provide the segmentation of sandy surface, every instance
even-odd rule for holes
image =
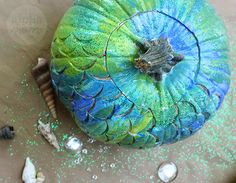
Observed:
[[[231,89],[220,111],[199,133],[184,141],[168,146],[147,150],[129,150],[115,146],[106,146],[97,142],[89,143],[89,139],[78,130],[70,116],[58,101],[58,109],[59,121],[54,121],[48,116],[47,109],[34,81],[31,76],[30,71],[39,56],[49,57],[49,49],[53,34],[61,17],[72,2],[71,0],[23,0],[19,1],[11,0],[0,0],[0,90],[0,126],[11,123],[16,129],[16,138],[11,141],[0,141],[0,183],[16,183],[21,182],[21,175],[25,158],[30,155],[37,169],[42,169],[49,183],[60,182],[90,182],[113,183],[120,182],[139,183],[158,182],[156,175],[156,169],[160,163],[166,160],[171,160],[179,166],[179,177],[173,182],[180,183],[186,183],[190,182],[197,183],[226,183],[233,179],[236,173],[236,122],[235,118],[236,106],[234,85],[236,80],[235,71],[236,45],[235,39],[236,31],[236,14],[235,10],[236,0],[210,0],[226,24],[230,37],[232,57],[231,65],[233,72]],[[83,154],[81,163],[78,156],[63,151],[57,152],[37,133],[36,124],[39,117],[45,122],[52,122],[54,131],[62,145],[66,138],[73,133],[79,136],[88,152]],[[97,181],[91,178],[97,176]]]

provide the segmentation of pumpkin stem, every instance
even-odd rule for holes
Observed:
[[[146,48],[145,53],[141,53],[139,57],[140,58],[135,59],[135,67],[141,71],[141,72],[149,75],[155,78],[155,80],[160,81],[162,80],[162,75],[165,73],[169,73],[174,66],[178,63],[184,59],[184,56],[180,54],[175,53],[172,49],[171,45],[167,39],[160,38],[160,39],[149,41],[145,41],[144,44],[144,48]]]

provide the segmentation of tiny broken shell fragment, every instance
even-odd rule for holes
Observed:
[[[67,141],[65,143],[65,148],[69,151],[77,153],[80,153],[82,149],[83,145],[83,144],[79,138],[72,136],[70,137],[69,137]]]
[[[25,163],[25,165],[23,170],[22,179],[24,183],[36,183],[36,172],[35,167],[31,161],[29,157],[27,157]]]
[[[45,177],[43,173],[40,171],[38,173],[37,171],[36,178],[36,183],[43,183],[45,181]]]
[[[49,110],[55,120],[57,118],[55,102],[55,95],[52,87],[51,78],[49,70],[49,61],[43,58],[38,58],[38,63],[32,70],[32,74],[36,82],[37,83],[42,94],[49,109]]]
[[[58,150],[60,149],[60,147],[57,139],[55,135],[52,131],[50,125],[50,123],[44,124],[42,121],[38,120],[38,129],[40,132],[49,143]]]
[[[14,128],[13,126],[5,126],[1,128],[0,131],[0,139],[13,139],[15,135]]]

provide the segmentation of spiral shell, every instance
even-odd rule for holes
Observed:
[[[38,58],[38,63],[32,70],[32,74],[35,80],[38,85],[43,96],[51,114],[55,120],[57,117],[55,103],[55,95],[52,86],[51,82],[51,78],[49,70],[49,61],[43,58]]]
[[[54,147],[58,150],[60,149],[60,147],[57,139],[55,135],[52,131],[50,125],[50,123],[44,124],[43,122],[39,120],[38,123],[38,129],[45,139]]]

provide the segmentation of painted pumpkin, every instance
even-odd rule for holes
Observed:
[[[55,34],[52,44],[51,74],[54,87],[59,98],[70,112],[80,128],[92,138],[108,143],[131,146],[137,148],[143,148],[172,143],[190,136],[199,130],[207,120],[211,118],[220,107],[229,88],[230,80],[230,71],[227,63],[228,57],[228,45],[226,33],[223,25],[210,5],[204,0],[147,0],[79,0],[69,9],[61,21]]]

